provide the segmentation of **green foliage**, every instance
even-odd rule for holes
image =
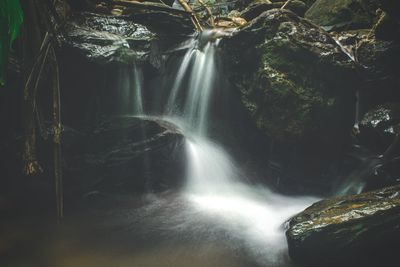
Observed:
[[[14,42],[17,37],[20,27],[23,21],[23,12],[19,2],[19,0],[1,0],[0,3],[0,85],[4,85],[5,79],[5,74],[6,66],[8,58],[9,51],[13,42]]]

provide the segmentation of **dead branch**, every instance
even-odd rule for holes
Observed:
[[[203,29],[199,21],[199,20],[188,3],[183,0],[178,0],[179,4],[182,6],[185,11],[191,14],[191,17],[193,22],[195,26],[198,31],[203,31]]]

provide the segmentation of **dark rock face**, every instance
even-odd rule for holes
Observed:
[[[305,17],[328,30],[337,29],[349,29],[370,28],[374,22],[375,16],[375,12],[379,7],[379,1],[375,0],[338,0],[334,1],[328,0],[317,0],[306,13]]]
[[[334,198],[316,203],[290,220],[290,227],[286,233],[289,246],[289,254],[295,262],[305,266],[391,266],[394,262],[398,262],[399,258],[397,249],[400,244],[400,185],[358,195]]]
[[[121,64],[132,64],[132,62],[141,62],[148,61],[150,56],[153,41],[157,39],[156,35],[150,31],[144,26],[132,22],[122,17],[116,17],[87,13],[75,14],[73,18],[68,23],[66,31],[66,45],[76,50],[83,55],[90,61],[100,64],[106,64],[110,63]]]
[[[64,164],[63,169],[65,185],[67,194],[75,192],[82,193],[93,191],[128,194],[167,190],[181,185],[185,169],[185,153],[183,137],[174,126],[166,122],[155,119],[148,119],[132,117],[115,117],[102,121],[93,131],[79,132],[68,128],[64,131],[62,147]],[[40,158],[50,157],[50,159],[45,161],[50,163],[45,169],[52,170],[51,159],[51,154]],[[51,151],[49,143],[49,149],[44,151]]]
[[[314,147],[321,145],[326,149],[343,143],[351,128],[353,121],[353,111],[355,100],[355,81],[356,77],[353,64],[347,55],[343,53],[333,39],[326,33],[289,11],[274,9],[264,13],[234,34],[231,38],[223,42],[229,57],[233,57],[232,78],[242,95],[242,101],[248,110],[257,126],[268,136],[279,142],[298,144],[312,143]]]

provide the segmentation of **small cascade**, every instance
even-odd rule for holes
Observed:
[[[144,110],[143,109],[143,98],[142,94],[143,84],[143,76],[142,69],[135,64],[134,63],[132,72],[133,72],[134,81],[132,86],[133,96],[133,109],[134,107],[133,113],[136,115],[142,115]]]
[[[132,115],[143,115],[143,100],[142,93],[144,81],[143,74],[141,67],[134,64],[133,65],[119,70],[118,80],[119,100],[119,106],[118,110],[120,113]]]

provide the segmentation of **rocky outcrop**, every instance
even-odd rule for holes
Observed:
[[[277,141],[295,144],[311,143],[313,147],[322,146],[326,149],[333,146],[337,148],[343,143],[351,128],[353,121],[353,112],[355,100],[355,82],[356,76],[352,62],[331,37],[319,28],[300,18],[290,11],[274,9],[264,13],[236,32],[232,37],[223,42],[228,57],[233,59],[231,70],[232,80],[241,93],[243,103],[247,108],[257,126],[268,136]]]
[[[396,186],[362,194],[324,200],[313,205],[290,220],[290,226],[286,233],[289,246],[289,253],[292,259],[303,266],[389,266],[400,259],[397,250],[400,243],[400,186]]]
[[[63,170],[66,194],[71,194],[72,192],[85,193],[93,191],[126,194],[140,193],[152,191],[161,191],[180,186],[184,172],[185,160],[184,140],[178,129],[173,125],[167,122],[151,118],[121,117],[113,117],[104,120],[93,129],[88,131],[78,131],[68,128],[64,129],[62,146],[63,154]],[[40,155],[43,162],[50,164],[44,168],[51,173],[52,167],[51,153]],[[45,144],[44,152],[51,152],[52,143]]]
[[[371,28],[376,18],[376,11],[379,7],[379,1],[375,0],[338,0],[334,1],[328,0],[317,0],[306,13],[305,17],[318,25],[323,26],[326,30]]]

